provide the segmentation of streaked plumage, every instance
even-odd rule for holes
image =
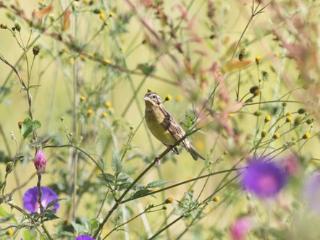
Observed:
[[[144,97],[145,103],[145,119],[148,127],[154,136],[166,146],[172,146],[185,135],[185,132],[179,124],[175,120],[165,109],[162,103],[161,99],[156,93],[152,92],[147,92]],[[186,137],[182,142],[183,147],[190,153],[194,160],[196,160],[199,158],[204,159],[200,154],[196,152],[196,151],[189,140]],[[177,148],[174,148],[173,151],[178,153]]]

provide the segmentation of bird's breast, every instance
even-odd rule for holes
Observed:
[[[161,111],[160,109],[146,109],[145,113],[145,117],[147,125],[150,130],[155,137],[164,144],[167,145],[171,145],[175,144],[176,141],[167,129],[166,129],[164,124],[165,116]]]

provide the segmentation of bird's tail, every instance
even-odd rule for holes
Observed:
[[[198,160],[198,158],[203,159],[201,160],[205,160],[205,158],[199,154],[191,144],[190,145],[187,149],[190,154],[194,160]]]

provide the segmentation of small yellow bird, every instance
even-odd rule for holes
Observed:
[[[144,95],[145,107],[145,119],[148,127],[154,136],[160,141],[167,147],[175,145],[177,141],[178,141],[185,136],[185,132],[179,124],[175,120],[165,109],[163,105],[163,101],[161,100],[160,96],[153,92],[149,91]],[[183,147],[190,153],[194,160],[196,160],[199,158],[204,159],[194,148],[189,140],[186,137],[182,142]],[[177,147],[173,147],[173,152],[178,153]]]

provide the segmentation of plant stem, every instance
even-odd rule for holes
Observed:
[[[237,171],[241,169],[242,168],[231,168],[233,169],[223,170],[219,171],[204,175],[200,176],[190,179],[174,184],[171,185],[157,190],[151,192],[139,197],[131,199],[131,198],[124,200],[120,203],[125,203],[131,201],[141,198],[151,195],[161,192],[162,192],[169,189],[174,188],[178,186],[183,185],[187,183],[192,182],[205,178],[212,176],[217,175],[224,173],[232,172],[233,171]]]
[[[147,172],[167,154],[175,147],[181,143],[186,137],[194,133],[200,129],[195,129],[177,141],[176,144],[172,145],[173,146],[168,147],[157,157],[138,175],[135,179],[126,189],[122,194],[116,201],[103,220],[95,232],[93,236],[96,239],[98,235],[112,214],[119,206],[126,195],[135,185]]]

